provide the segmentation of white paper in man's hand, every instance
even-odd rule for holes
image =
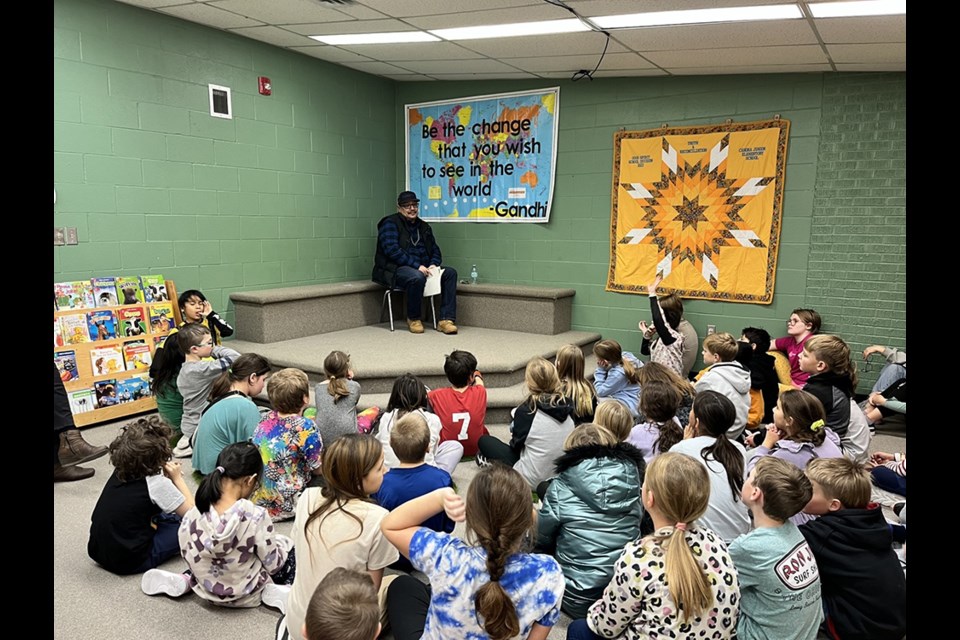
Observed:
[[[427,277],[423,295],[425,297],[430,297],[441,293],[441,277],[444,270],[436,265],[429,266],[430,275]]]

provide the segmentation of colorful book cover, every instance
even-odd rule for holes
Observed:
[[[89,282],[81,281],[63,282],[54,284],[55,303],[58,310],[85,309],[94,307],[93,291]]]
[[[119,335],[123,337],[129,337],[146,335],[146,327],[147,315],[144,307],[124,307],[117,310],[119,325]]]
[[[112,310],[96,310],[87,313],[87,320],[90,340],[95,341],[113,339],[117,338],[117,331],[116,316]]]
[[[53,327],[53,344],[54,348],[63,347],[65,343],[64,338],[62,326],[59,317],[55,317]]]
[[[63,382],[67,382],[78,379],[79,375],[77,367],[76,354],[74,350],[54,352],[54,362],[59,372]]]
[[[107,277],[103,278],[94,278],[90,280],[93,288],[93,294],[96,307],[101,307],[118,306],[116,278],[112,277]]]
[[[145,302],[143,289],[142,291],[139,277],[118,277],[116,280],[116,288],[118,300],[120,305],[136,304]]]
[[[149,345],[142,341],[128,342],[123,345],[123,354],[126,370],[148,370],[152,362],[152,357]]]
[[[119,403],[116,390],[117,386],[117,380],[111,379],[94,383],[94,390],[96,398],[96,407],[99,408],[113,406]]]
[[[117,396],[120,403],[132,402],[151,395],[149,382],[147,378],[142,376],[134,376],[117,381]]]
[[[79,344],[90,341],[86,315],[78,313],[65,315],[60,317],[60,323],[62,334],[63,344],[68,345]]]
[[[166,334],[174,327],[175,319],[173,313],[173,308],[172,303],[168,302],[158,303],[150,305],[150,315],[151,333],[158,334]]]
[[[93,375],[99,376],[121,372],[125,370],[123,354],[119,345],[115,344],[90,349],[90,355]]]
[[[145,275],[140,277],[141,287],[144,294],[144,299],[147,303],[162,302],[169,301],[169,297],[166,290],[165,281],[162,275]]]
[[[68,392],[68,397],[71,411],[74,415],[87,412],[92,411],[96,408],[96,397],[93,389],[89,388],[75,391]]]

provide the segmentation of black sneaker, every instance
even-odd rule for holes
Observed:
[[[478,452],[475,457],[475,461],[477,466],[481,468],[486,467],[491,465],[490,461],[484,456]]]

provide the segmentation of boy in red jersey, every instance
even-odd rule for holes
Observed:
[[[442,425],[440,442],[451,440],[460,442],[464,448],[463,456],[475,456],[478,450],[477,442],[480,437],[488,434],[485,424],[485,419],[487,404],[487,395],[481,373],[476,369],[477,361],[474,355],[466,351],[455,350],[445,358],[444,371],[452,387],[432,390],[427,394],[434,413],[439,417]]]

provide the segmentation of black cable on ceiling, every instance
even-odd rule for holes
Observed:
[[[561,0],[543,0],[547,3],[565,9],[571,13],[583,24],[591,29],[591,31],[602,33],[606,36],[605,45],[596,66],[592,71],[584,69],[579,70],[572,75],[571,81],[575,82],[584,78],[593,81],[593,75],[599,68],[604,58],[608,48],[610,40],[610,33],[605,30],[599,28],[578,14],[575,10],[568,6]]]

